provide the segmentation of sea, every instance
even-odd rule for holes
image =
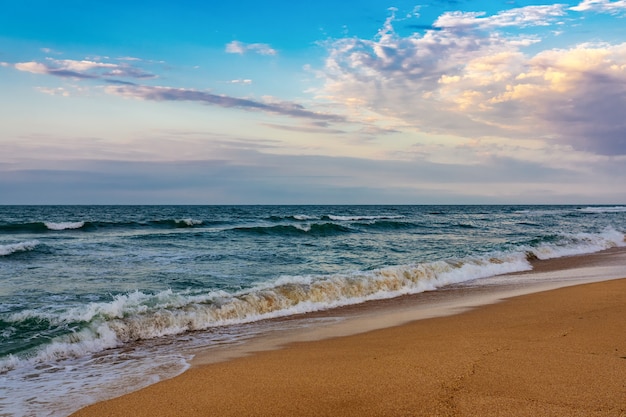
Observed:
[[[129,392],[186,371],[196,349],[239,345],[277,326],[325,325],[324,320],[279,320],[351,305],[441,289],[468,282],[481,286],[481,280],[498,278],[505,285],[509,273],[531,270],[532,261],[586,254],[626,245],[626,206],[529,206],[511,205],[396,206],[165,206],[0,206],[0,416],[66,416],[84,406]]]

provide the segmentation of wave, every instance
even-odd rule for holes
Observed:
[[[85,226],[85,222],[84,221],[81,221],[77,222],[64,222],[60,223],[46,222],[44,223],[46,227],[50,230],[59,231],[64,230],[68,230],[79,229]]]
[[[171,219],[152,221],[148,222],[149,225],[160,226],[175,228],[182,228],[199,226],[204,224],[204,221],[190,218],[185,219]]]
[[[279,216],[275,215],[269,216],[268,220],[275,221],[291,220],[294,221],[307,221],[320,220],[320,216],[316,216],[300,214],[296,214],[298,215],[291,215]]]
[[[133,342],[213,328],[317,311],[374,300],[433,290],[445,285],[505,273],[526,270],[532,268],[523,253],[507,255],[389,267],[372,271],[332,275],[283,277],[247,290],[234,293],[219,291],[201,293],[164,291],[154,294],[147,294],[139,291],[115,296],[113,301],[94,303],[60,312],[28,310],[10,315],[6,322],[18,324],[28,321],[47,322],[51,326],[73,328],[82,323],[80,330],[53,338],[52,342],[27,358],[10,355],[0,362],[0,373],[24,365],[82,356]]]
[[[354,232],[354,229],[345,226],[332,223],[319,223],[321,224],[301,225],[284,225],[262,226],[238,227],[231,229],[238,232],[266,235],[282,235],[286,236],[293,235],[306,235],[325,236],[337,234]]]
[[[45,232],[50,231],[44,222],[33,222],[31,223],[24,223],[6,224],[0,225],[0,232],[9,233],[41,233]]]
[[[191,218],[173,219],[153,220],[142,222],[141,221],[121,222],[91,221],[61,222],[38,222],[7,224],[0,225],[0,232],[15,233],[38,233],[53,232],[69,230],[95,231],[99,229],[115,229],[164,228],[185,228],[205,225],[205,221]],[[216,224],[220,222],[212,222],[212,224]]]
[[[418,224],[410,222],[401,221],[381,220],[371,222],[353,223],[360,228],[370,229],[377,230],[395,230],[404,229],[421,228],[425,226]]]
[[[280,221],[289,220],[302,222],[303,221],[313,221],[317,220],[336,221],[342,222],[343,221],[360,221],[383,220],[398,219],[405,218],[405,216],[399,215],[372,215],[348,216],[334,215],[330,214],[318,216],[300,214],[295,215],[278,216],[274,215],[269,217],[269,220],[276,221]]]
[[[139,291],[117,295],[107,302],[95,302],[63,310],[25,310],[2,317],[6,325],[16,328],[25,328],[30,323],[45,324],[50,327],[51,342],[31,354],[11,354],[0,360],[0,373],[25,365],[83,356],[134,342],[207,329],[323,310],[375,300],[434,290],[447,285],[508,273],[532,270],[530,261],[590,253],[618,246],[626,246],[625,234],[609,227],[599,234],[577,233],[543,237],[512,248],[507,252],[494,252],[480,256],[394,266],[368,271],[324,275],[286,276],[237,292],[189,290],[178,292],[168,290],[152,294]],[[264,229],[276,232],[288,227],[301,233],[307,232],[292,226],[273,226]],[[58,329],[67,329],[61,336]]]
[[[12,244],[0,245],[0,256],[7,256],[15,253],[22,252],[30,251],[34,249],[38,246],[40,242],[35,240],[30,241],[22,242]]]
[[[349,216],[329,215],[322,216],[322,220],[341,221],[353,221],[374,220],[378,220],[399,219],[403,218],[406,216],[398,215],[387,215],[365,216]]]
[[[626,246],[626,238],[624,234],[612,228],[607,228],[602,233],[596,234],[585,233],[569,234],[565,234],[557,236],[546,237],[541,240],[536,242],[532,242],[530,246],[525,246],[527,252],[531,257],[542,260],[578,255],[589,254],[616,247],[622,247]]]
[[[591,207],[581,208],[577,210],[584,213],[592,213],[596,214],[603,213],[621,213],[626,212],[626,206],[615,206],[611,207]]]

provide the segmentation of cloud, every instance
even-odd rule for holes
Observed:
[[[570,10],[579,11],[579,12],[592,11],[604,13],[618,13],[621,11],[626,11],[626,0],[619,0],[615,1],[605,0],[583,0],[579,5],[570,8]]]
[[[133,79],[143,79],[154,78],[157,76],[147,72],[142,69],[132,66],[126,63],[117,64],[90,60],[59,60],[48,58],[45,62],[39,62],[33,61],[16,63],[12,65],[17,70],[31,73],[52,75],[65,78],[82,79],[132,78]]]
[[[260,43],[256,43],[248,44],[236,40],[227,44],[225,49],[227,53],[236,54],[242,55],[250,52],[256,53],[262,55],[271,55],[269,56],[277,55],[277,51],[267,44]]]
[[[302,203],[335,204],[339,203],[368,204],[384,201],[392,203],[516,203],[611,202],[626,197],[625,193],[615,194],[617,178],[624,175],[624,164],[614,166],[618,170],[605,176],[609,181],[598,183],[578,171],[551,168],[542,164],[510,158],[489,158],[480,164],[464,165],[437,163],[421,160],[408,161],[293,155],[273,155],[247,149],[232,149],[230,154],[203,160],[193,160],[140,162],[111,160],[58,161],[54,163],[32,162],[37,168],[5,166],[0,162],[0,204],[100,203],[187,204],[293,204]]]
[[[530,55],[525,52],[530,45],[537,49],[540,40],[537,36],[505,32],[497,29],[545,25],[564,14],[564,5],[525,7],[487,16],[483,13],[445,13],[434,23],[441,30],[428,30],[422,35],[399,36],[393,29],[393,15],[373,39],[345,38],[329,43],[325,67],[318,73],[325,83],[318,95],[351,108],[356,106],[387,117],[398,119],[423,132],[470,138],[489,137],[540,139],[599,154],[626,154],[626,127],[619,109],[626,108],[626,44],[581,44],[569,48],[546,50]]]
[[[484,29],[490,29],[507,27],[512,26],[518,27],[539,26],[546,26],[555,21],[555,19],[565,15],[565,5],[559,4],[544,6],[530,6],[512,9],[500,12],[492,16],[486,16],[486,12],[449,12],[445,13],[436,20],[433,26],[439,28],[456,29],[470,27],[476,27]]]
[[[66,89],[62,87],[53,88],[43,87],[37,87],[36,89],[41,92],[45,94],[56,96],[59,96],[68,97],[72,94]]]
[[[284,125],[272,123],[263,123],[263,125],[269,127],[280,130],[290,131],[303,133],[326,134],[344,134],[348,131],[338,129],[330,128],[327,123],[321,123],[312,122],[314,123],[309,123],[303,126],[299,125],[294,126],[292,125]]]
[[[289,102],[267,103],[254,100],[214,94],[204,91],[189,89],[155,86],[145,86],[139,85],[135,86],[115,85],[104,88],[107,93],[120,96],[136,98],[154,101],[191,101],[220,106],[226,108],[236,108],[253,111],[262,111],[275,114],[299,118],[332,122],[347,122],[343,116],[331,114],[313,112],[296,103]]]
[[[228,81],[228,83],[233,84],[237,84],[248,85],[252,84],[252,80],[250,79],[236,79]]]

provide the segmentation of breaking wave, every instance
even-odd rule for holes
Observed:
[[[81,221],[77,222],[64,222],[60,223],[46,222],[44,223],[46,227],[50,230],[59,231],[64,230],[68,230],[79,229],[85,226],[85,222]]]
[[[71,332],[54,338],[53,342],[27,357],[7,356],[0,364],[0,372],[5,372],[26,363],[30,364],[81,356],[120,346],[131,342],[228,325],[238,324],[317,311],[374,300],[433,290],[445,285],[511,272],[526,270],[532,268],[523,253],[507,255],[390,267],[371,271],[346,274],[281,277],[272,282],[234,293],[219,291],[203,293],[164,291],[151,295],[139,291],[115,296],[112,301],[94,303],[62,311],[48,311],[28,310],[10,315],[4,325],[16,327],[28,322],[45,323],[52,329],[73,328]]]
[[[15,253],[22,252],[30,251],[34,249],[38,246],[40,242],[36,240],[22,242],[11,244],[0,245],[0,256],[7,256]]]
[[[47,337],[51,341],[38,348],[11,350],[9,346],[0,362],[0,373],[23,366],[83,356],[138,341],[195,331],[329,309],[369,301],[434,290],[447,285],[508,273],[533,269],[530,260],[545,259],[596,252],[605,249],[626,245],[624,233],[608,228],[597,234],[580,233],[546,236],[529,241],[504,252],[495,252],[478,256],[393,266],[367,271],[321,275],[284,276],[240,291],[211,290],[162,291],[154,294],[138,291],[116,295],[106,302],[93,302],[72,308],[48,306],[18,312],[5,316],[0,323],[2,330],[20,329],[37,337]],[[253,227],[242,231],[253,233],[311,233],[315,226],[342,233],[344,226],[330,223],[312,225],[309,231],[292,226]],[[35,248],[37,241],[0,246],[0,250],[10,253]]]
[[[531,242],[531,246],[525,246],[526,252],[535,258],[542,260],[593,253],[612,248],[626,246],[625,235],[623,233],[611,228],[607,228],[600,234],[581,233],[573,234],[565,234],[557,236],[545,237],[537,242]]]

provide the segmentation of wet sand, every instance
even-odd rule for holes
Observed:
[[[615,280],[567,287],[514,297],[498,303],[485,305],[458,314],[431,318],[346,336],[292,343],[279,349],[264,351],[218,363],[205,364],[201,361],[182,375],[119,398],[95,404],[77,412],[76,416],[453,416],[626,416],[626,278]],[[553,270],[568,272],[568,264]]]

